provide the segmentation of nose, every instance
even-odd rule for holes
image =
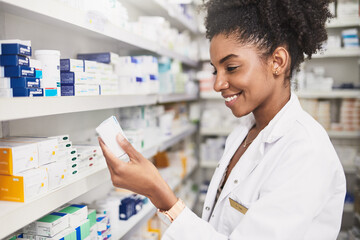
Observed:
[[[215,81],[214,80],[214,85],[213,87],[216,92],[221,92],[221,91],[229,88],[229,84],[225,77],[223,77],[219,74],[215,76],[214,75]]]

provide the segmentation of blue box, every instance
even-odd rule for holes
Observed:
[[[4,55],[18,55],[31,56],[32,52],[32,50],[30,46],[28,46],[16,43],[4,43],[2,44],[1,45],[1,54]]]
[[[0,66],[29,66],[29,62],[30,64],[29,58],[24,56],[18,55],[0,55]]]
[[[4,67],[4,76],[7,77],[35,77],[35,68],[31,68],[26,66],[8,66]]]
[[[60,71],[65,72],[84,72],[84,62],[83,60],[75,59],[60,59]]]
[[[79,54],[78,53],[77,58],[80,59],[94,61],[102,63],[107,63],[107,64],[111,63],[113,53],[109,52],[105,52],[103,53],[97,53]]]
[[[35,68],[35,78],[42,78],[43,77],[42,72],[42,70],[36,70]]]
[[[44,96],[44,92],[42,88],[13,88],[13,96],[16,97],[37,97]]]
[[[11,88],[40,88],[40,79],[31,77],[23,77],[19,78],[11,78]]]
[[[58,90],[56,89],[46,89],[44,90],[45,92],[45,97],[49,97],[58,96]]]

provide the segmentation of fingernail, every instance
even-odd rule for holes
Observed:
[[[122,141],[125,139],[123,135],[120,133],[117,135],[117,140],[121,142]]]

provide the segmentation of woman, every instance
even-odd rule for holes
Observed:
[[[304,53],[309,57],[316,52],[327,38],[325,22],[331,15],[327,9],[328,0],[209,0],[206,5],[208,14],[206,20],[207,36],[211,41],[210,52],[215,78],[214,89],[224,97],[226,106],[231,109],[235,117],[243,117],[244,123],[238,126],[228,137],[224,153],[211,181],[204,206],[202,218],[198,217],[177,198],[159,174],[155,167],[129,144],[122,136],[118,136],[119,145],[125,150],[131,159],[130,163],[123,163],[116,158],[100,140],[100,144],[106,158],[114,186],[130,189],[148,197],[164,216],[168,217],[171,223],[162,239],[212,239],[216,240],[227,239],[275,239],[292,240],[296,239],[319,240],[336,239],[340,228],[346,184],[343,169],[325,130],[310,116],[302,110],[296,95],[290,92],[290,77],[304,59]]]

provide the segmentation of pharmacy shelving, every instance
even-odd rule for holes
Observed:
[[[191,124],[189,124],[179,129],[174,131],[171,135],[163,138],[162,143],[159,148],[159,151],[163,151],[170,147],[170,146],[174,145],[186,137],[191,135],[196,132],[197,128],[195,125]]]
[[[303,98],[326,99],[337,99],[356,98],[360,98],[360,90],[333,90],[331,91],[302,91],[296,92],[296,93],[299,98]]]
[[[120,46],[129,50],[143,50],[164,56],[167,56],[178,60],[190,66],[196,67],[199,62],[184,55],[182,55],[173,50],[164,47],[155,42],[149,40],[126,30],[120,28],[108,22],[103,24],[95,23],[89,19],[89,17],[85,12],[66,6],[59,1],[51,0],[34,0],[30,1],[16,0],[0,0],[0,8],[9,13],[25,17],[41,22],[46,22],[56,27],[61,27],[71,29],[81,33],[85,36],[101,40],[112,41]]]
[[[200,167],[203,168],[215,168],[217,167],[219,163],[216,161],[202,161],[204,160],[200,161]]]
[[[178,93],[180,94],[160,94],[158,99],[158,103],[167,103],[174,102],[187,101],[191,101],[199,99],[197,94],[191,94],[193,95],[188,94],[184,94]]]
[[[138,9],[140,9],[146,13],[155,16],[160,16],[164,17],[169,21],[171,26],[176,28],[182,31],[187,29],[194,33],[198,33],[198,30],[196,21],[185,16],[183,12],[177,7],[167,1],[163,0],[149,0],[145,1],[141,0],[126,0]]]
[[[228,136],[232,129],[226,128],[201,128],[200,130],[200,134],[203,136]]]
[[[337,49],[329,49],[323,52],[319,53],[313,55],[312,58],[339,58],[346,57],[344,58],[355,57],[360,57],[360,48],[341,48]]]
[[[0,239],[1,239],[14,232],[35,220],[50,212],[64,204],[99,186],[104,183],[110,181],[110,176],[105,163],[104,163],[88,171],[81,173],[70,182],[54,190],[52,190],[29,201],[24,203],[20,203],[3,201],[0,202]],[[173,136],[164,138],[163,140],[141,151],[144,156],[148,158],[152,157],[164,145],[170,148],[169,142],[174,144],[196,131],[196,127],[188,125],[174,132]]]
[[[5,121],[26,118],[45,116],[57,114],[80,112],[96,110],[116,108],[137,106],[146,105],[153,105],[157,103],[162,103],[197,100],[197,96],[193,95],[182,94],[164,95],[150,94],[148,95],[114,95],[108,96],[104,95],[98,96],[76,96],[56,97],[12,98],[0,98],[0,121]]]
[[[335,28],[352,27],[360,27],[360,18],[358,17],[350,17],[348,18],[335,18],[333,19],[328,23],[326,25],[327,28]]]
[[[207,100],[216,99],[223,99],[223,96],[222,98],[221,93],[218,93],[214,91],[210,91],[208,92],[200,92],[200,98],[203,99],[209,99]]]

